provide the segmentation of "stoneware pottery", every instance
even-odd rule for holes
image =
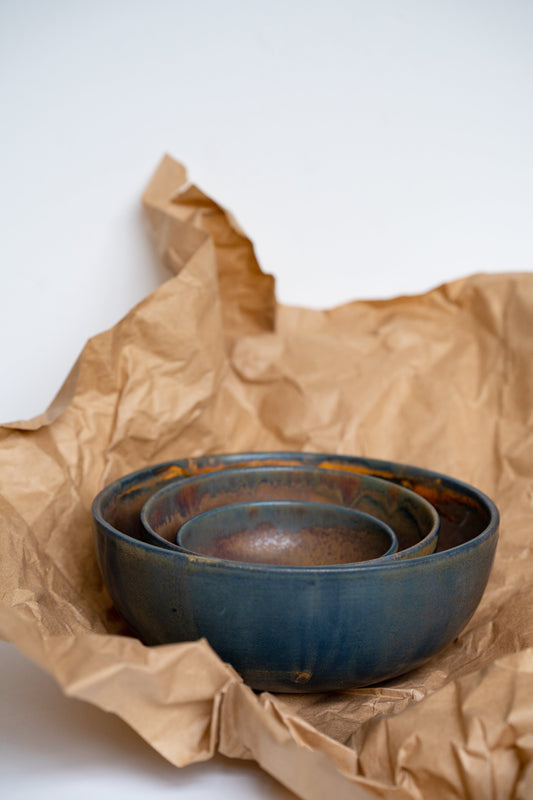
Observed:
[[[421,665],[458,637],[479,604],[491,570],[498,537],[499,514],[493,502],[477,489],[447,476],[408,465],[354,457],[320,454],[280,452],[224,455],[181,460],[148,467],[114,481],[95,498],[93,506],[97,552],[105,583],[116,607],[147,645],[206,638],[222,659],[232,664],[248,684],[256,689],[285,692],[338,690],[384,681]],[[380,560],[371,564],[299,569],[266,565],[236,564],[159,547],[142,541],[141,508],[149,497],[166,484],[178,478],[209,471],[253,465],[304,465],[374,475],[408,487],[430,501],[439,512],[441,524],[438,548],[434,554],[403,560]]]
[[[182,525],[177,534],[176,543],[189,552],[232,561],[300,567],[343,564],[368,561],[396,552],[398,545],[395,534],[389,526],[369,515],[356,510],[326,503],[287,501],[263,501],[222,506],[195,516]]]
[[[370,514],[391,527],[398,539],[398,552],[391,556],[395,560],[433,553],[438,540],[439,518],[433,506],[420,496],[406,488],[372,476],[355,474],[340,470],[325,470],[312,467],[289,466],[285,467],[265,466],[222,470],[178,481],[162,489],[147,501],[141,515],[145,531],[145,541],[175,550],[176,532],[185,521],[198,514],[224,505],[262,500],[294,500],[327,502],[356,509]]]

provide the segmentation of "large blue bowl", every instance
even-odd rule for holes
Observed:
[[[176,532],[180,526],[199,513],[229,504],[248,502],[259,500],[292,500],[325,502],[368,513],[391,527],[398,539],[398,552],[386,557],[394,560],[424,555],[434,552],[437,546],[439,527],[439,516],[431,504],[419,495],[407,488],[373,476],[333,469],[323,469],[310,466],[262,466],[231,468],[181,479],[159,490],[145,504],[141,513],[145,541],[172,549],[178,548],[175,542]]]
[[[420,665],[453,641],[470,619],[480,601],[491,570],[498,537],[499,514],[493,502],[481,492],[455,479],[419,468],[370,459],[307,453],[248,453],[180,460],[140,470],[111,483],[96,497],[93,506],[97,552],[104,580],[116,607],[147,645],[205,638],[224,660],[230,663],[254,689],[285,692],[335,690],[372,684],[399,675]],[[227,563],[160,548],[142,541],[141,506],[155,491],[177,478],[230,466],[303,464],[375,475],[409,487],[431,501],[440,515],[441,527],[437,553],[403,561],[304,570],[296,568]]]

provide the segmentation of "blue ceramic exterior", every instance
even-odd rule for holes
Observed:
[[[97,550],[103,576],[116,608],[137,631],[147,645],[205,637],[222,658],[230,663],[254,689],[284,692],[337,690],[372,684],[397,676],[422,664],[447,645],[461,632],[480,602],[492,565],[498,537],[499,513],[490,499],[475,489],[449,477],[405,465],[374,460],[316,454],[252,453],[179,461],[151,467],[118,480],[100,493],[93,504]],[[228,564],[224,561],[190,556],[143,542],[139,516],[142,505],[154,491],[180,475],[258,462],[276,464],[306,464],[377,475],[410,487],[432,501],[442,517],[438,553],[402,561],[382,561],[369,565],[314,569]]]
[[[192,517],[179,528],[175,542],[188,552],[241,562],[305,567],[361,562],[393,554],[398,550],[398,539],[391,528],[370,515],[353,509],[328,503],[286,501],[288,500],[231,504],[219,507]],[[149,524],[150,514],[145,507],[154,504],[159,492],[144,506],[145,526]]]
[[[284,499],[326,502],[366,512],[391,527],[398,539],[398,551],[389,557],[399,559],[430,554],[436,549],[439,529],[439,516],[429,502],[407,488],[373,476],[358,474],[336,469],[321,469],[310,466],[257,466],[228,469],[183,479],[162,488],[148,500],[140,515],[145,529],[144,539],[150,543],[175,549],[175,533],[184,522],[200,513],[223,505],[260,500],[275,500]]]

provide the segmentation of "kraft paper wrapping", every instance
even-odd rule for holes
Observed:
[[[145,193],[144,202],[159,254],[175,275],[110,330],[90,339],[52,406],[40,417],[0,428],[1,634],[53,675],[66,693],[118,714],[167,759],[179,766],[211,757],[217,750],[230,757],[251,758],[303,798],[520,798],[533,798],[533,560],[531,532],[533,505],[533,278],[532,274],[477,275],[447,284],[421,296],[351,303],[325,312],[277,305],[273,278],[261,272],[251,243],[228,213],[187,181],[184,167],[165,156]],[[211,453],[270,449],[326,451],[403,461],[447,473],[478,486],[495,500],[502,514],[501,536],[493,572],[479,609],[460,638],[420,669],[378,687],[320,695],[257,695],[202,641],[148,648],[141,644],[114,610],[101,579],[94,551],[90,509],[92,498],[105,484],[132,470],[167,459]]]

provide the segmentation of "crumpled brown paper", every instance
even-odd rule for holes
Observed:
[[[532,274],[478,275],[439,287],[423,296],[351,303],[326,312],[278,306],[272,277],[262,274],[250,242],[227,212],[187,181],[184,168],[167,156],[158,168],[143,198],[159,254],[176,274],[110,330],[90,340],[50,409],[36,419],[0,428],[0,633],[56,677],[66,694],[82,698],[120,716],[176,766],[208,758],[217,750],[231,757],[252,758],[303,798],[520,798],[533,797],[533,557],[530,533],[533,508],[533,278]],[[421,669],[377,687],[320,695],[257,695],[203,641],[149,648],[140,644],[114,610],[103,587],[94,552],[90,511],[91,499],[104,484],[136,468],[167,459],[211,453],[268,449],[295,449],[356,454],[412,463],[450,474],[478,486],[496,501],[502,514],[501,536],[493,573],[479,609],[460,638]]]

